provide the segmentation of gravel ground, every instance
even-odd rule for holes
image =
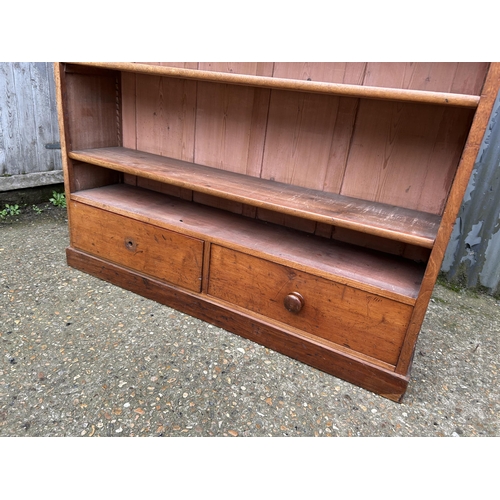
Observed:
[[[299,436],[454,436],[499,436],[500,404],[498,338],[500,327],[500,302],[491,296],[453,290],[437,284],[419,339],[409,388],[401,404],[390,401],[213,326],[82,273],[66,265],[64,251],[68,243],[66,211],[44,203],[41,214],[29,209],[0,223],[0,436]]]

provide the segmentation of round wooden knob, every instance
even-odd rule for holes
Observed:
[[[293,313],[297,313],[301,310],[305,303],[304,299],[300,293],[296,292],[292,292],[285,297],[284,301],[284,305],[287,310]]]

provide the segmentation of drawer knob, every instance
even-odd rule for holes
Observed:
[[[304,299],[300,293],[296,292],[292,292],[285,297],[284,302],[285,308],[289,311],[293,313],[297,313],[301,310],[305,303]]]

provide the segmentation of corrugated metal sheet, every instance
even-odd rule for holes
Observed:
[[[442,270],[448,280],[469,288],[481,288],[494,295],[500,294],[500,95],[496,101],[484,139],[451,237],[443,263]]]
[[[20,187],[28,187],[37,182],[44,183],[44,179],[58,178],[58,175],[42,175],[47,172],[60,173],[62,166],[60,149],[47,149],[59,141],[59,133],[55,97],[55,88],[52,62],[9,62],[0,64],[0,190],[13,189],[9,186],[20,184],[12,181],[15,176],[23,185],[22,176],[30,174],[26,179],[28,185]]]

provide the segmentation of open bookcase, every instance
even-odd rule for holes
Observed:
[[[69,265],[214,324],[398,402],[408,386],[414,348],[447,245],[499,88],[500,66],[490,63],[55,63],[55,69],[70,235],[67,257]]]

